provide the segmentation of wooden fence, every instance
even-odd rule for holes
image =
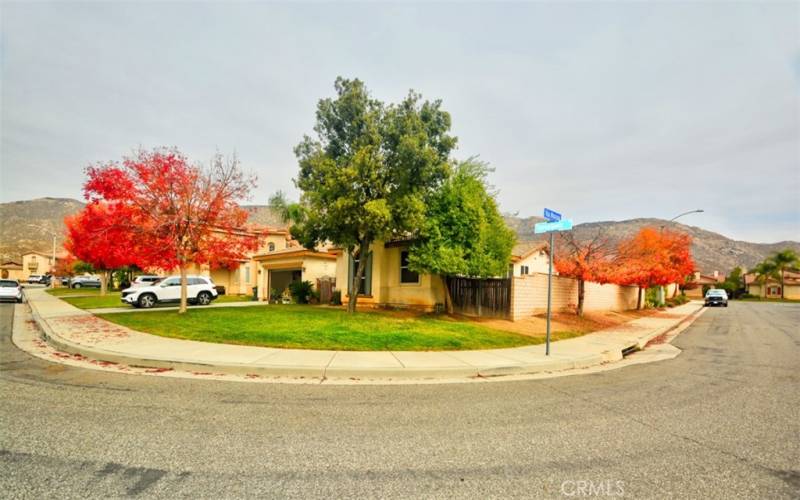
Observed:
[[[505,278],[501,279],[447,278],[448,285],[453,305],[454,312],[471,316],[509,318],[511,310],[511,279]]]

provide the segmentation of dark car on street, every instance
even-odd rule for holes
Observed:
[[[704,305],[708,307],[715,306],[728,307],[728,297],[726,291],[721,289],[712,289],[708,290],[705,296],[705,303]]]
[[[98,277],[90,276],[81,276],[70,279],[70,288],[101,288],[101,282]]]

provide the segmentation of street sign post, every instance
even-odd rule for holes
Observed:
[[[560,213],[544,208],[544,215],[548,222],[537,223],[534,228],[535,234],[539,234],[550,233],[548,282],[547,301],[546,341],[546,355],[550,356],[551,321],[552,299],[552,279],[554,248],[554,232],[571,230],[573,226],[572,219],[562,219]]]

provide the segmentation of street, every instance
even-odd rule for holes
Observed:
[[[730,307],[710,309],[672,343],[684,351],[676,359],[587,375],[540,380],[440,385],[334,386],[252,384],[125,375],[70,368],[32,358],[10,343],[14,305],[0,305],[0,399],[0,488],[6,498],[166,497],[221,498],[254,497],[328,498],[333,497],[486,497],[568,498],[594,496],[640,498],[797,498],[800,494],[800,304],[731,303]]]

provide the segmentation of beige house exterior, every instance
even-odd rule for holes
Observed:
[[[758,297],[776,299],[781,298],[781,285],[780,280],[773,278],[768,278],[762,282],[754,273],[749,273],[745,275],[745,284],[748,293]],[[784,274],[784,284],[783,297],[787,299],[800,300],[800,272],[786,271]]]
[[[53,257],[52,253],[36,252],[34,251],[23,254],[22,259],[22,279],[27,280],[29,276],[34,274],[41,275],[50,273],[54,267]]]
[[[542,273],[547,274],[549,269],[549,243],[532,243],[528,242],[517,244],[512,250],[512,276],[517,277],[538,273]],[[553,272],[554,275],[558,274],[554,267]]]
[[[8,279],[20,281],[24,281],[24,275],[23,268],[22,264],[14,261],[7,261],[0,264],[0,278],[4,279]]]
[[[358,300],[359,305],[378,307],[398,307],[411,308],[424,311],[433,311],[437,304],[443,304],[445,300],[445,292],[444,285],[440,277],[428,274],[413,273],[408,269],[407,262],[409,241],[399,241],[397,242],[377,242],[372,245],[361,287]],[[336,279],[337,287],[342,293],[342,300],[347,301],[351,292],[350,288],[356,263],[346,251],[336,249]]]
[[[269,300],[271,291],[278,294],[283,293],[291,282],[298,281],[310,281],[315,287],[318,279],[328,278],[332,279],[336,277],[336,255],[326,251],[314,251],[298,246],[290,246],[285,248],[272,250],[254,256],[253,259],[258,269],[258,300]]]

